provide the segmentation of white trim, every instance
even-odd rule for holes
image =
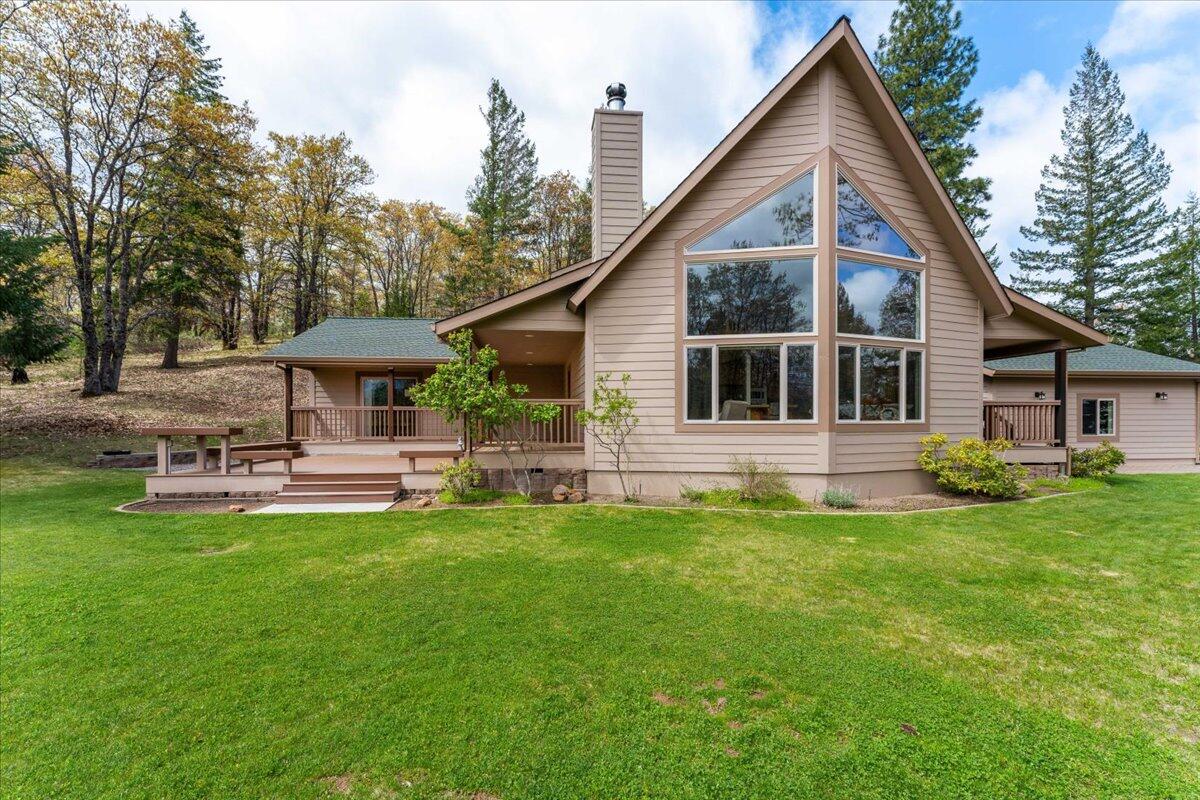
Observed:
[[[836,250],[848,252],[848,253],[859,254],[869,259],[882,257],[895,259],[911,263],[915,266],[919,266],[923,268],[927,267],[929,263],[924,259],[912,259],[905,256],[895,255],[878,251],[872,251],[847,245],[837,244]]]
[[[781,346],[781,356],[782,360],[781,373],[781,417],[782,421],[811,423],[818,421],[819,413],[819,379],[818,344],[814,342],[783,342]],[[788,413],[788,358],[788,350],[792,347],[808,347],[812,352],[812,415],[808,418],[789,418]]]
[[[684,269],[683,282],[683,306],[682,310],[683,324],[682,338],[686,341],[700,341],[724,338],[761,337],[759,338],[806,336],[818,336],[818,324],[817,301],[820,296],[819,277],[819,260],[816,254],[795,257],[794,259],[782,258],[747,258],[739,260],[778,262],[790,260],[810,259],[811,283],[811,294],[809,298],[808,308],[811,319],[811,330],[736,334],[707,334],[693,335],[687,332],[690,326],[689,313],[690,306],[688,280],[688,269],[692,266],[704,264],[727,264],[729,260],[716,260],[704,259],[690,262],[685,260],[683,264]]]

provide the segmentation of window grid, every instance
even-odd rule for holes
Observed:
[[[838,354],[844,349],[853,351],[854,378],[854,417],[842,417],[840,403],[836,403],[836,422],[844,423],[892,425],[907,423],[923,423],[927,415],[925,365],[924,350],[899,346],[891,347],[880,345],[865,345],[866,347],[895,350],[899,351],[899,395],[898,402],[899,412],[897,420],[861,420],[861,349],[864,345],[853,344],[838,344],[836,349]],[[910,352],[920,358],[921,379],[918,385],[920,416],[916,418],[908,418],[907,375],[907,363]],[[835,396],[840,399],[840,391],[842,375],[841,359],[835,355]]]
[[[788,341],[784,342],[763,342],[756,344],[760,348],[779,347],[779,394],[780,418],[776,420],[720,420],[719,387],[719,353],[721,349],[731,350],[754,348],[755,344],[722,345],[718,344],[689,345],[684,348],[683,405],[685,422],[704,424],[749,424],[764,425],[794,423],[812,423],[817,421],[819,401],[818,387],[817,350],[815,342]],[[812,382],[813,408],[811,416],[806,418],[793,418],[788,416],[789,397],[788,392],[788,347],[808,347],[812,352]],[[688,357],[689,351],[706,351],[710,352],[709,419],[689,418],[691,383],[687,371],[690,365]]]

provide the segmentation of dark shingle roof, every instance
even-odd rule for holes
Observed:
[[[1119,345],[1110,344],[1068,353],[1068,371],[1093,372],[1177,372],[1185,375],[1190,373],[1200,376],[1200,364]],[[986,361],[985,366],[998,371],[1053,371],[1053,354],[1039,354]]]
[[[446,359],[454,356],[449,347],[435,336],[431,328],[433,320],[428,318],[374,318],[330,317],[311,329],[281,344],[265,354],[265,358],[349,358]]]

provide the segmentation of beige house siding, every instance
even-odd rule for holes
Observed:
[[[676,347],[676,242],[817,152],[817,87],[815,74],[806,77],[725,158],[586,301],[593,374],[629,372],[641,422],[631,449],[634,470],[651,472],[726,473],[730,455],[751,454],[777,462],[793,472],[815,472],[818,464],[817,433],[772,433],[767,425],[761,434],[676,433]],[[589,468],[612,469],[610,461],[589,446]]]
[[[314,381],[314,406],[354,406],[360,404],[354,370],[345,368],[313,368],[312,372]]]
[[[584,327],[583,316],[569,311],[566,304],[572,290],[568,288],[530,302],[480,322],[474,327],[476,331],[495,330],[530,330],[583,331]]]
[[[836,68],[833,73],[835,120],[833,147],[862,181],[918,239],[918,245],[928,253],[926,269],[926,360],[928,376],[927,414],[930,430],[945,433],[954,438],[981,433],[982,308],[973,289],[951,256],[943,240],[850,85]],[[923,432],[888,432],[878,425],[874,431],[836,433],[835,469],[838,473],[913,468]]]
[[[582,342],[570,360],[567,366],[568,397],[575,399],[585,399],[585,348]]]
[[[592,257],[597,258],[611,253],[641,221],[643,204],[642,155],[642,112],[634,111],[596,109],[593,118],[592,141],[592,160],[593,194],[596,199],[592,223]]]
[[[1095,445],[1095,439],[1079,440],[1079,404],[1082,397],[1115,397],[1117,401],[1117,436],[1111,440],[1127,454],[1129,469],[1152,469],[1156,465],[1164,467],[1194,465],[1197,457],[1197,383],[1191,379],[1153,378],[1135,379],[1115,378],[1068,377],[1068,443],[1073,447],[1087,448]],[[997,376],[989,382],[989,392],[994,400],[1026,401],[1034,399],[1034,391],[1045,391],[1047,397],[1054,397],[1051,378],[1022,378]],[[1155,400],[1155,392],[1168,393],[1168,400]]]

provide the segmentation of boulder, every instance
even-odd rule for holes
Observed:
[[[572,490],[563,484],[558,484],[553,488],[552,493],[553,500],[556,502],[562,502],[567,499]]]
[[[413,506],[416,508],[425,508],[433,504],[433,498],[427,494],[417,499]]]
[[[246,511],[245,506],[235,504],[228,506],[228,511],[232,513],[242,513]]]
[[[585,495],[580,490],[572,490],[567,497],[567,501],[570,503],[580,503],[585,499]]]

